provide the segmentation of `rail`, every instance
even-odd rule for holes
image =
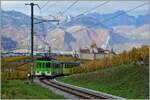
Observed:
[[[120,99],[122,98],[118,98],[113,96],[107,96],[103,94],[97,93],[90,91],[85,91],[87,90],[77,88],[63,84],[60,84],[59,82],[52,80],[50,80],[42,78],[39,80],[46,85],[53,87],[68,93],[76,96],[81,98],[82,99]]]

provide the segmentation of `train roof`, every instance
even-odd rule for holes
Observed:
[[[64,62],[53,60],[48,60],[50,61],[46,60],[35,60],[35,62],[47,63],[51,63],[60,64]]]

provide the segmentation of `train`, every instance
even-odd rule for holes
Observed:
[[[62,62],[58,61],[57,61],[54,59],[50,58],[46,57],[48,58],[44,57],[46,58],[41,58],[37,59],[34,61],[35,65],[35,75],[38,76],[52,76],[63,75],[63,68],[64,64]]]
[[[33,68],[35,68],[34,73],[35,76],[57,76],[66,74],[66,68],[69,69],[67,68],[77,67],[79,66],[81,62],[77,61],[67,62],[59,61],[54,58],[51,56],[43,56],[43,57],[35,59],[34,62],[35,67]]]

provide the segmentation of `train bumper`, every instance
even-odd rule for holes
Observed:
[[[35,72],[35,75],[39,76],[43,75],[50,76],[51,74],[51,72]]]

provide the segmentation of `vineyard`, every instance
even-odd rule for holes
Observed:
[[[84,63],[80,65],[82,66],[70,69],[70,73],[73,74],[85,72],[89,72],[94,71],[100,69],[111,67],[117,65],[127,64],[132,63],[136,64],[141,65],[141,64],[148,65],[149,61],[149,47],[145,45],[145,46],[140,47],[142,48],[134,48],[130,51],[126,52],[128,51],[125,51],[119,54],[104,58],[100,60],[88,61],[87,61]]]
[[[27,79],[27,73],[31,72],[30,71],[31,65],[32,64],[31,61],[32,61],[31,57],[24,56],[21,56],[17,57],[6,57],[1,59],[1,66],[2,64],[1,70],[1,74],[2,80],[6,80],[19,79]]]
[[[140,48],[134,48],[130,51],[125,51],[120,54],[119,54],[104,58],[100,60],[96,60],[92,61],[88,60],[79,60],[83,62],[79,67],[71,68],[69,69],[69,73],[72,74],[80,73],[85,72],[89,72],[94,71],[100,69],[111,67],[117,65],[119,65],[133,63],[140,65],[143,64],[147,65],[149,62],[149,47],[147,46],[143,46]],[[31,60],[31,57],[21,56],[18,57],[6,57],[1,59],[2,64],[1,62],[2,67],[1,68],[1,72],[2,80],[19,79],[27,79],[27,73],[31,72],[30,71],[31,65],[33,65],[30,60]],[[71,57],[57,57],[57,60],[64,61],[74,61],[76,60]],[[28,63],[22,63],[26,61],[28,61]]]

